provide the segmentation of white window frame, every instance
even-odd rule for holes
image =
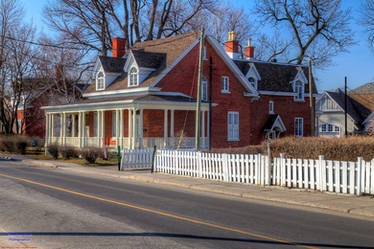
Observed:
[[[203,47],[203,60],[207,60],[207,52],[205,44]]]
[[[204,101],[208,101],[208,92],[207,81],[204,77],[201,82],[201,100]]]
[[[96,77],[96,90],[105,90],[105,76],[104,72],[100,70],[97,74]],[[102,87],[100,87],[100,81],[102,81]]]
[[[128,75],[128,86],[131,87],[138,86],[139,84],[139,71],[137,67],[135,66],[134,66],[130,68]],[[136,71],[136,73],[132,73],[133,69],[137,70]],[[135,81],[134,79],[135,76]]]
[[[240,123],[239,116],[239,112],[237,112],[229,111],[227,117],[227,125],[228,129],[227,134],[227,140],[230,141],[240,141],[239,136],[239,131]],[[235,123],[235,120],[237,120],[237,123]],[[231,124],[230,122],[231,119]],[[238,119],[235,119],[236,118]]]
[[[302,117],[295,117],[294,122],[294,133],[296,137],[303,137],[304,133],[303,135],[303,128],[304,124],[303,119]]]
[[[269,114],[274,114],[274,101],[269,101]]]
[[[294,99],[294,101],[304,101],[304,83],[302,81],[298,80],[296,82],[295,80],[294,90],[295,94]]]
[[[221,93],[230,93],[229,88],[229,77],[227,76],[222,76],[221,79]]]
[[[249,76],[248,81],[252,87],[254,87],[257,91],[257,79],[255,77],[250,77]],[[251,78],[255,81],[252,82],[250,80]]]
[[[117,124],[116,126],[117,122],[117,118],[116,111],[112,111],[112,137],[116,137],[116,129],[117,127],[116,128]]]

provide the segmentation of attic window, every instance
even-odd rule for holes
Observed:
[[[132,67],[130,70],[129,76],[129,80],[128,85],[131,86],[137,86],[138,84],[138,71],[136,67]]]
[[[256,78],[250,77],[248,80],[251,86],[255,89],[257,89],[257,81],[254,79]]]
[[[104,74],[101,70],[97,75],[97,90],[104,90]]]
[[[298,80],[298,81],[295,82],[295,86],[294,91],[296,94],[294,98],[295,101],[303,101],[304,99],[304,87],[302,82]]]

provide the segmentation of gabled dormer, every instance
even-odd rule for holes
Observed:
[[[124,71],[128,73],[128,87],[134,87],[138,86],[153,72],[158,70],[163,64],[166,56],[162,53],[156,53],[146,52],[139,50],[131,50],[125,65],[124,66]]]
[[[100,91],[104,90],[118,77],[124,72],[123,67],[126,61],[126,58],[118,58],[103,56],[99,56],[96,62],[94,70],[95,74],[94,76],[95,78],[96,91]]]
[[[304,101],[305,85],[308,84],[308,81],[301,67],[297,67],[298,71],[295,77],[291,82],[293,91],[295,95],[294,96],[294,101]]]
[[[254,64],[250,62],[249,65],[250,66],[248,71],[246,75],[246,79],[247,78],[249,83],[253,88],[257,90],[258,88],[258,81],[261,80],[260,74],[258,72]]]

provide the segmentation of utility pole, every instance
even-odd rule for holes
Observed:
[[[212,127],[212,86],[213,68],[213,63],[212,56],[210,56],[209,61],[210,62],[209,65],[209,108],[208,119],[209,125],[208,130],[208,134],[209,142],[208,140],[209,145],[208,147],[210,151],[211,149],[211,137],[212,131],[211,133]]]
[[[311,64],[311,60],[310,58],[308,62],[309,74],[309,94],[310,104],[310,108],[311,114],[310,112],[311,118],[311,136],[315,136],[315,132],[314,115],[313,98],[312,85],[312,73]]]
[[[201,85],[203,69],[203,60],[202,60],[204,45],[204,35],[205,31],[203,27],[201,31],[200,43],[199,62],[198,80],[197,95],[196,117],[195,120],[195,147],[196,151],[199,151],[200,147],[200,117],[201,97]]]
[[[347,78],[345,75],[345,92],[344,90],[345,96],[344,106],[345,114],[345,137],[349,136],[348,135],[347,126]]]

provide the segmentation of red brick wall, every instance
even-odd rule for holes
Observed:
[[[220,57],[216,53],[210,45],[206,43],[207,53],[207,59],[212,55],[213,61],[212,100],[218,106],[212,107],[212,147],[230,147],[245,146],[251,144],[259,144],[264,140],[265,136],[263,128],[268,117],[269,100],[274,101],[274,112],[280,115],[287,129],[283,136],[294,135],[294,117],[302,117],[304,120],[304,136],[310,136],[310,112],[308,98],[305,98],[305,102],[294,102],[293,97],[279,96],[261,95],[259,100],[255,100],[250,97],[244,97],[245,88]],[[196,45],[170,72],[158,83],[157,87],[161,87],[162,91],[173,92],[181,92],[192,97],[196,98],[197,80],[198,52],[199,45]],[[240,141],[235,142],[227,141],[228,115],[229,111],[239,112],[239,133]],[[195,122],[195,116],[194,112],[190,112],[188,118],[188,125],[186,125],[185,136],[194,136]],[[184,122],[185,114],[184,112],[175,111],[175,135],[179,134]],[[229,76],[229,88],[230,94],[221,93],[221,76]],[[203,69],[203,75],[209,81],[209,60],[204,60]],[[206,115],[206,122],[208,118]]]
[[[145,109],[144,111],[143,109],[143,137],[164,137],[164,110],[149,110]]]

